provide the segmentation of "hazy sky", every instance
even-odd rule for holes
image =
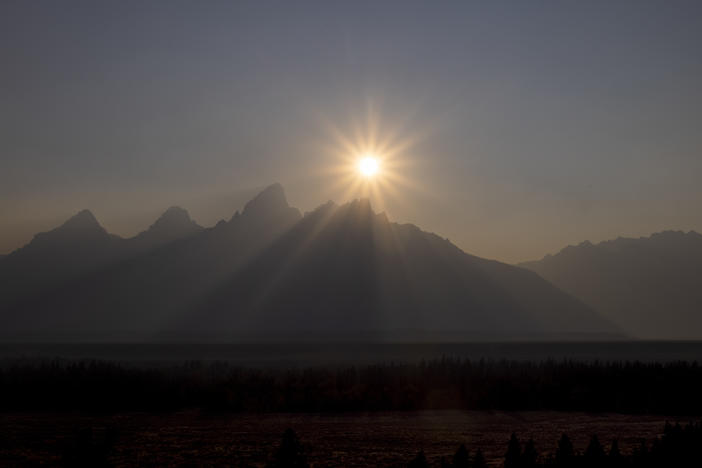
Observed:
[[[185,206],[196,220],[207,226],[239,209],[253,189],[278,181],[285,186],[291,204],[307,211],[329,199],[344,202],[338,174],[328,171],[342,162],[345,151],[334,131],[352,140],[368,137],[369,122],[374,122],[378,138],[406,146],[393,159],[405,183],[393,185],[395,196],[373,201],[396,221],[411,222],[449,238],[469,253],[511,262],[536,258],[582,240],[644,235],[664,229],[702,229],[702,1],[664,1],[368,2],[266,2],[1,1],[0,10],[0,253],[9,252],[82,208],[90,208],[109,231],[128,236],[144,229],[171,204]]]

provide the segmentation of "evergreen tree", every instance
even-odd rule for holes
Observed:
[[[606,466],[610,468],[618,468],[622,466],[623,460],[619,448],[618,439],[613,439],[610,450],[608,455],[607,460]]]
[[[596,435],[593,435],[587,448],[584,454],[585,458],[589,460],[597,461],[601,462],[605,455],[604,449],[598,439]]]
[[[453,458],[453,462],[452,464],[453,468],[469,468],[469,452],[464,444],[461,444],[455,454]]]
[[[649,457],[649,452],[646,443],[645,439],[642,439],[640,446],[634,449],[632,456],[632,461],[633,466],[638,467],[644,467],[648,465]]]
[[[409,462],[408,467],[409,468],[428,468],[428,462],[424,453],[422,449],[420,451],[413,460]]]
[[[529,439],[525,446],[521,459],[521,466],[525,468],[531,468],[535,467],[537,462],[538,456],[533,439]]]
[[[103,434],[93,432],[92,427],[80,429],[77,433],[75,438],[64,450],[62,461],[63,466],[94,468],[112,466],[109,459],[116,437],[116,430],[113,428],[107,428]]]
[[[473,468],[487,468],[487,464],[481,449],[478,449],[474,457],[473,462]]]
[[[596,435],[593,435],[587,448],[584,454],[583,458],[584,466],[589,467],[598,468],[603,466],[606,459],[605,451]]]
[[[504,468],[517,468],[520,466],[521,452],[521,446],[519,441],[515,433],[512,433],[511,437],[509,441],[507,451],[505,456]]]
[[[272,460],[267,466],[270,468],[307,468],[309,467],[301,445],[294,431],[289,428],[284,432],[281,443],[278,449],[275,453]]]
[[[564,433],[558,443],[555,458],[556,466],[563,467],[567,467],[572,466],[575,455],[572,443],[566,434]]]

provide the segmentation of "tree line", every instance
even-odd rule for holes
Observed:
[[[669,363],[548,361],[538,362],[471,360],[443,358],[419,363],[395,363],[355,366],[330,366],[295,369],[283,368],[244,368],[224,362],[190,362],[163,368],[143,368],[107,361],[14,361],[0,365],[0,411],[17,410],[96,411],[157,411],[197,408],[213,411],[240,412],[327,412],[444,409],[501,410],[548,410],[662,414],[692,416],[702,415],[702,368],[695,362],[673,362]]]

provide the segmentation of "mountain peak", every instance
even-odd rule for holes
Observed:
[[[182,238],[202,230],[202,227],[190,218],[189,213],[183,208],[176,206],[172,206],[165,211],[149,228],[148,230],[144,231],[137,236],[140,242],[144,242],[148,245],[163,243]]]
[[[346,212],[347,212],[353,216],[357,222],[364,220],[370,220],[375,214],[372,209],[371,203],[369,198],[358,198],[360,199],[355,199],[343,206]]]
[[[177,206],[171,206],[161,215],[151,227],[151,228],[189,226],[194,223],[185,209]]]
[[[278,183],[274,183],[266,188],[246,204],[241,215],[248,215],[264,213],[278,213],[290,208],[287,201],[283,187]]]
[[[330,200],[325,203],[319,206],[313,210],[308,212],[305,212],[304,217],[324,215],[332,212],[338,208],[338,207],[334,201]]]
[[[90,210],[84,209],[66,221],[59,229],[66,230],[70,230],[79,229],[83,230],[88,229],[98,229],[102,230],[102,228]]]

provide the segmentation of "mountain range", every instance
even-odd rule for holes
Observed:
[[[208,229],[197,225],[182,208],[171,208],[147,230],[128,240],[107,233],[87,209],[50,232],[37,234],[31,242],[0,260],[0,327],[3,339],[178,340],[291,340],[306,339],[449,340],[545,337],[557,338],[619,336],[623,331],[589,306],[529,270],[467,254],[443,238],[412,225],[391,222],[384,213],[375,213],[366,198],[339,205],[329,202],[304,215],[288,204],[282,187],[275,183],[261,192],[239,212]]]
[[[537,273],[560,288],[593,307],[622,329],[639,338],[660,339],[699,339],[702,335],[702,235],[696,232],[666,231],[646,237],[636,238],[620,238],[595,244],[586,241],[576,246],[568,246],[555,255],[548,255],[539,261],[527,262],[520,265]]]

